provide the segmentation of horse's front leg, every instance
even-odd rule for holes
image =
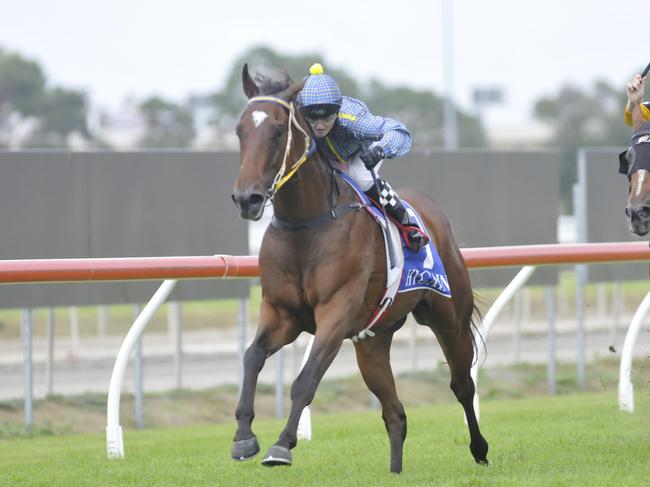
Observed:
[[[294,319],[263,299],[260,311],[260,322],[256,336],[244,354],[244,375],[241,393],[236,411],[236,417],[238,425],[231,453],[233,460],[247,460],[253,457],[258,453],[260,448],[257,439],[252,430],[251,425],[254,418],[254,399],[258,376],[265,363],[266,359],[286,344],[294,341],[300,332]]]
[[[330,311],[329,316],[336,314],[339,318],[329,317],[324,320],[318,321],[318,314],[328,316],[322,309],[317,313],[316,322],[316,331],[312,350],[305,365],[293,384],[291,390],[291,409],[287,423],[276,444],[269,449],[262,462],[265,466],[291,465],[292,457],[290,450],[297,445],[297,429],[302,410],[312,402],[317,388],[323,376],[337,354],[347,333],[348,307],[327,306]],[[344,313],[340,313],[342,308],[346,309]]]

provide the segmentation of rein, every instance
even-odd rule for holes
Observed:
[[[295,108],[293,103],[289,103],[277,97],[269,96],[257,96],[249,99],[248,103],[257,102],[271,102],[279,104],[288,110],[289,115],[287,135],[287,141],[283,158],[283,162],[270,187],[266,193],[268,199],[272,201],[275,194],[295,173],[306,160],[315,152],[316,148],[311,138],[298,122],[295,116]],[[290,152],[293,135],[292,130],[293,125],[305,136],[305,148],[302,155],[291,167],[287,173],[287,160]]]

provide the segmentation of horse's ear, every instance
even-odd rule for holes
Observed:
[[[298,82],[291,85],[286,89],[282,92],[283,98],[289,101],[293,100],[297,94],[301,91],[305,83],[304,79]]]
[[[250,75],[248,69],[247,63],[245,63],[243,67],[242,74],[242,82],[243,90],[246,95],[249,99],[254,97],[259,94],[259,89]]]

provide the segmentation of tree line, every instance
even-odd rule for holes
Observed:
[[[277,67],[286,68],[294,80],[302,78],[314,60],[321,60],[340,85],[344,94],[364,100],[374,113],[390,116],[405,122],[413,134],[413,147],[422,149],[443,147],[444,143],[443,108],[444,98],[430,90],[419,90],[406,86],[389,86],[378,80],[360,82],[344,69],[329,64],[317,53],[286,55],[265,47],[254,47],[242,53],[232,64],[223,86],[201,97],[202,107],[208,111],[208,125],[213,135],[207,146],[223,148],[225,136],[230,135],[246,101],[241,89],[241,68],[246,61],[255,70],[264,72]],[[102,139],[101,131],[89,125],[90,101],[88,95],[82,90],[50,85],[42,66],[36,61],[0,48],[0,148],[69,148],[75,140],[81,140],[86,147],[111,148],[110,142]],[[620,146],[626,144],[630,134],[622,119],[622,108],[625,102],[625,87],[614,87],[603,81],[596,81],[590,87],[564,86],[556,93],[532,102],[534,116],[552,128],[552,136],[542,146],[560,149],[562,160],[562,191],[565,201],[570,201],[571,187],[575,179],[575,153],[579,146]],[[191,99],[181,102],[151,96],[135,102],[136,113],[143,129],[133,145],[144,148],[165,147],[191,147],[197,136],[195,105]],[[459,147],[485,147],[489,145],[486,132],[475,110],[468,112],[457,107]]]

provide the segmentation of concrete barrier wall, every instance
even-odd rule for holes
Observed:
[[[240,255],[248,253],[248,224],[240,219],[229,197],[239,168],[239,155],[235,153],[175,151],[109,152],[27,152],[0,152],[0,227],[2,231],[0,259],[123,257],[230,254]],[[142,302],[148,300],[159,284],[155,282],[140,283],[127,282],[98,284],[5,285],[0,286],[0,307],[72,305]],[[180,283],[171,299],[208,299],[249,296],[249,280],[199,280]]]
[[[443,207],[451,220],[459,247],[466,247],[557,243],[557,222],[560,206],[559,181],[559,158],[555,151],[523,152],[502,152],[471,150],[415,152],[402,159],[386,160],[381,169],[382,175],[395,187],[413,187],[429,195]],[[471,270],[472,282],[475,287],[503,287],[516,275],[517,269]],[[557,268],[539,268],[530,280],[530,284],[552,284],[557,282]]]

